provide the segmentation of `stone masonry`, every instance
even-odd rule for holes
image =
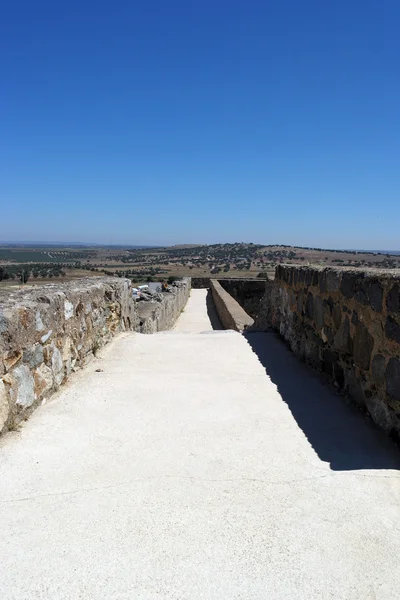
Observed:
[[[100,348],[120,332],[131,330],[147,333],[169,329],[185,305],[190,291],[190,279],[178,282],[156,302],[135,302],[132,297],[131,281],[118,278],[89,278],[70,283],[47,285],[11,293],[3,292],[0,298],[0,431],[15,427],[20,420],[26,418],[34,408],[63,384],[72,372],[87,364]]]
[[[297,355],[314,368],[323,371],[342,393],[348,394],[362,409],[369,413],[375,423],[399,442],[400,436],[400,274],[393,272],[372,271],[368,272],[348,269],[314,268],[281,265],[277,267],[275,282],[268,282],[257,326],[263,328],[271,326],[279,332]]]

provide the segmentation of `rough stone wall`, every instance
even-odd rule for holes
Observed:
[[[221,286],[240,304],[247,314],[256,319],[258,315],[260,307],[260,303],[265,293],[267,280],[258,278],[249,279],[239,278],[230,278],[228,279],[220,279],[218,280]]]
[[[313,367],[324,372],[340,391],[347,394],[363,409],[368,412],[377,425],[398,441],[400,437],[400,274],[393,272],[372,271],[368,272],[343,269],[297,267],[281,265],[277,267],[275,281],[268,282],[259,318],[256,325],[260,327],[272,326],[285,338],[293,351]]]
[[[123,331],[132,330],[148,333],[169,328],[184,306],[190,291],[190,279],[177,283],[170,293],[163,294],[162,302],[135,302],[132,298],[131,281],[119,278],[89,278],[70,283],[41,286],[13,293],[2,292],[0,296],[0,431],[12,428],[22,419],[26,418],[35,407],[57,390],[73,371],[87,364],[94,354],[116,334]],[[151,309],[146,317],[141,316],[143,304]]]
[[[211,280],[210,285],[215,306],[221,323],[225,329],[232,329],[236,331],[242,331],[249,328],[254,324],[254,320],[249,316],[233,297],[224,290],[218,281],[214,280]]]
[[[170,291],[164,294],[161,302],[137,302],[139,318],[139,331],[148,334],[171,329],[173,325],[181,313],[187,302],[190,293],[191,285],[190,278],[186,278],[181,281],[177,281],[170,287]]]
[[[210,282],[211,278],[209,277],[192,277],[191,280],[191,287],[194,289],[200,289],[209,288],[210,286]]]
[[[248,315],[255,319],[258,317],[261,301],[265,293],[266,285],[268,283],[265,279],[257,278],[220,278],[194,277],[192,280],[192,288],[210,288],[210,281],[218,281],[221,286],[239,303]]]

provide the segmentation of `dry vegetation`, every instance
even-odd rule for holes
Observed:
[[[365,268],[400,268],[400,255],[394,255],[349,251],[341,251],[283,246],[267,246],[243,243],[233,244],[194,245],[154,248],[112,247],[27,247],[9,246],[0,248],[0,277],[1,285],[16,287],[21,285],[24,279],[26,285],[68,280],[84,276],[105,274],[131,278],[135,282],[154,279],[158,280],[189,275],[195,277],[242,277],[273,276],[276,264],[283,263],[306,265],[347,266]]]

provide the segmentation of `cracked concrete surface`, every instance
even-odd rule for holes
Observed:
[[[397,597],[400,548],[400,485],[398,452],[361,416],[355,413],[292,356],[283,344],[271,334],[250,334],[246,337],[234,332],[214,331],[213,335],[186,332],[191,325],[197,333],[210,328],[203,290],[195,290],[173,333],[149,335],[122,334],[103,350],[101,356],[72,378],[65,388],[35,413],[20,431],[7,434],[0,442],[0,494],[2,533],[0,540],[0,595],[2,600],[71,599],[113,599],[246,600],[277,599],[391,600]],[[305,409],[318,415],[316,420],[304,414]],[[265,358],[258,347],[268,350]]]

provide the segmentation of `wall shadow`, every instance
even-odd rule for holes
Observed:
[[[207,311],[213,330],[222,330],[224,329],[220,321],[212,295],[211,289],[207,289],[206,302]]]
[[[397,447],[363,415],[332,390],[323,380],[321,376],[299,360],[274,332],[261,333],[247,332],[244,336],[264,367],[268,376],[277,387],[282,398],[289,408],[294,418],[321,460],[330,463],[331,470],[384,469],[400,469],[400,453]]]

